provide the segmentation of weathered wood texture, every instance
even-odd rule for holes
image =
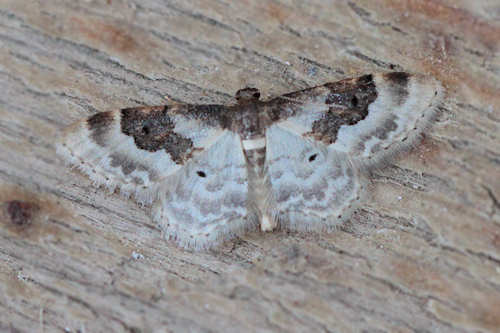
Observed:
[[[58,0],[0,0],[0,330],[20,332],[110,332],[225,331],[438,332],[500,332],[500,4],[498,0],[262,1]],[[434,124],[422,144],[373,175],[369,198],[363,208],[343,229],[330,235],[273,233],[252,234],[209,253],[189,253],[167,243],[144,209],[125,198],[93,188],[87,178],[66,168],[54,153],[53,140],[64,126],[98,111],[138,105],[166,104],[167,97],[174,101],[230,103],[235,90],[248,85],[259,87],[266,97],[355,75],[396,69],[433,75],[442,81],[449,93]]]

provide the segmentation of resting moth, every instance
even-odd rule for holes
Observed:
[[[183,104],[131,108],[99,113],[68,128],[57,143],[58,153],[68,162],[89,176],[96,185],[103,185],[111,191],[119,188],[122,195],[131,195],[141,204],[152,205],[152,217],[163,229],[167,238],[186,248],[206,249],[253,229],[268,231],[276,229],[329,231],[347,219],[360,202],[364,189],[366,172],[402,149],[412,145],[428,124],[442,98],[443,91],[439,82],[432,78],[400,72],[393,72],[352,78],[286,94],[263,102],[256,88],[245,88],[236,93],[236,103],[230,106]]]

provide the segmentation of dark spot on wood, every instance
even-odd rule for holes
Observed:
[[[165,150],[176,164],[184,164],[185,161],[190,158],[195,149],[191,140],[175,132],[174,129],[175,125],[168,113],[168,107],[143,108],[135,108],[123,109],[121,112],[121,127],[122,131],[125,135],[132,136],[137,147],[141,149],[153,152],[160,150]],[[127,174],[133,171],[131,164],[123,165],[122,163],[122,168],[125,174]]]
[[[197,175],[200,177],[205,178],[207,176],[205,172],[201,171],[197,171]]]
[[[80,34],[93,41],[111,48],[123,54],[129,54],[140,49],[140,43],[130,34],[126,30],[115,24],[111,24],[102,20],[90,19],[85,18],[85,16],[79,17],[72,16],[71,20],[72,24],[77,29]]]
[[[310,161],[308,162],[311,162],[315,160],[317,156],[317,154],[314,154],[310,156],[308,160]]]
[[[102,112],[94,115],[87,119],[87,124],[88,128],[91,133],[91,137],[97,144],[101,146],[105,146],[106,142],[106,133],[108,132],[111,125],[114,119],[113,112]]]
[[[341,126],[346,125],[351,126],[366,118],[368,114],[368,107],[377,97],[377,91],[372,75],[367,75],[356,79],[350,79],[337,82],[331,83],[325,85],[330,91],[325,100],[325,104],[331,105],[323,117],[315,121],[312,126],[312,131],[304,135],[311,136],[317,140],[329,145],[336,141],[338,132]]]
[[[17,226],[23,227],[31,224],[33,217],[40,209],[38,205],[34,203],[21,201],[17,200],[12,200],[14,201],[7,202],[7,212],[10,219],[11,223]]]

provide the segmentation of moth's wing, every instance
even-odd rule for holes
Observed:
[[[250,229],[254,229],[258,223],[257,216],[248,207],[248,178],[246,162],[239,135],[226,130],[215,143],[193,158],[180,170],[166,181],[160,189],[160,198],[153,207],[153,219],[161,225],[168,238],[177,242],[180,246],[199,249],[213,247],[221,242],[239,235]]]
[[[368,75],[357,78],[344,80],[284,95],[268,102],[267,108],[270,119],[282,128],[301,137],[307,137],[324,144],[331,150],[346,153],[351,161],[367,166],[371,166],[403,148],[410,146],[427,126],[442,98],[443,92],[441,84],[434,78],[400,72],[382,74]]]
[[[264,104],[263,107],[272,123],[266,132],[266,166],[272,193],[269,206],[274,209],[271,213],[292,229],[319,229],[337,224],[349,216],[361,196],[364,182],[360,166],[372,166],[389,155],[412,143],[426,126],[441,98],[442,92],[441,85],[433,79],[402,73],[376,74],[353,79],[349,79],[281,96]]]
[[[298,136],[277,125],[273,125],[267,130],[266,135],[267,144],[265,165],[272,195],[269,199],[269,208],[268,215],[279,221],[282,228],[293,230],[330,230],[350,217],[353,210],[357,207],[363,192],[364,183],[357,169],[352,167],[345,154],[328,150],[326,145],[311,139]]]
[[[89,118],[74,124],[64,131],[57,143],[57,152],[69,163],[88,175],[96,185],[103,185],[112,191],[119,187],[121,193],[127,196],[131,194],[141,203],[148,204],[156,199],[159,187],[163,180],[178,171],[190,160],[203,152],[211,144],[224,134],[224,107],[211,105],[203,106],[185,105],[175,105],[173,106],[141,107],[99,113]]]

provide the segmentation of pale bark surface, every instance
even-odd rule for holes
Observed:
[[[45,1],[0,0],[0,331],[27,332],[168,332],[172,331],[393,332],[500,332],[500,4],[498,0],[264,1],[195,0],[191,1],[132,0]],[[169,100],[196,103],[231,103],[234,92],[245,86],[256,86],[267,97],[347,77],[392,70],[401,70],[432,75],[442,81],[448,93],[435,122],[421,144],[373,174],[369,197],[360,212],[340,231],[330,234],[253,233],[210,253],[191,253],[166,242],[148,215],[149,209],[137,206],[134,202],[93,187],[86,177],[65,167],[54,151],[53,143],[60,130],[74,121],[100,111],[132,106],[166,104]]]

